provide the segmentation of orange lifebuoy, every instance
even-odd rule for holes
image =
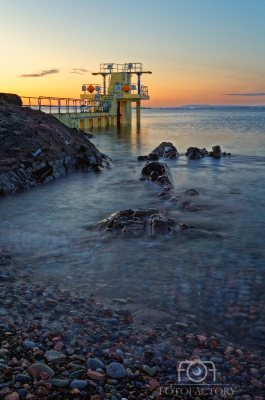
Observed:
[[[87,92],[88,91],[91,93],[96,89],[91,85],[90,84],[87,88]]]
[[[123,86],[122,89],[123,91],[127,93],[130,89],[130,88],[127,84]]]

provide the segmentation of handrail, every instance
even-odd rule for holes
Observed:
[[[47,108],[49,108],[49,114],[58,114],[67,113],[67,114],[74,113],[82,113],[87,112],[92,113],[105,112],[109,113],[109,105],[108,101],[103,101],[96,99],[92,100],[68,98],[46,97],[45,96],[33,97],[21,96],[22,99],[28,99],[28,104],[22,104],[23,107],[29,107],[35,109],[46,111]],[[37,100],[36,104],[32,104],[30,100]],[[52,104],[52,102],[56,102],[56,105]],[[56,109],[56,113],[51,111]],[[44,104],[43,101],[47,101],[45,102],[49,104]],[[65,102],[65,104],[62,103]]]

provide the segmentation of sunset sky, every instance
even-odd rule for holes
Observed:
[[[100,63],[111,63],[142,62],[145,70],[151,70],[154,74],[144,76],[141,82],[149,87],[150,101],[143,105],[153,107],[171,107],[189,104],[245,104],[256,105],[265,104],[265,0],[137,0],[133,1],[79,0],[46,0],[41,2],[34,0],[9,0],[1,2],[0,19],[1,40],[0,45],[0,92],[16,93],[22,96],[50,96],[79,98],[82,83],[101,83],[101,77],[93,77],[91,73],[99,70]]]

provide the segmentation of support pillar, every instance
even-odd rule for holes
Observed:
[[[98,128],[98,117],[94,117],[93,120],[93,126],[94,128]]]
[[[122,103],[122,125],[125,125],[127,122],[127,105],[126,103],[128,102],[124,101]]]
[[[140,123],[140,112],[141,108],[140,104],[140,100],[136,102],[136,116],[137,124],[139,127]]]
[[[126,123],[129,125],[131,125],[132,121],[132,116],[131,105],[131,101],[126,101]]]

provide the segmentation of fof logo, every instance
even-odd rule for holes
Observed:
[[[197,360],[188,361],[188,360],[180,362],[177,370],[178,372],[178,382],[181,384],[185,379],[185,384],[187,383],[187,379],[192,382],[199,384],[203,382],[207,379],[207,376],[210,372],[211,376],[211,381],[214,382],[216,381],[216,369],[214,363],[210,361],[203,361],[196,359]]]

